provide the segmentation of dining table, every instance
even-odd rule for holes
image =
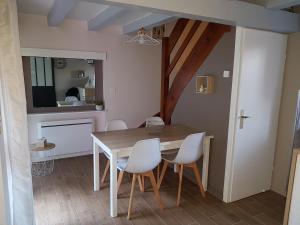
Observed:
[[[93,141],[93,169],[94,191],[99,191],[100,187],[99,162],[99,153],[104,152],[109,156],[110,164],[110,213],[111,217],[116,217],[118,214],[117,199],[117,159],[121,157],[129,157],[135,143],[141,140],[156,138],[160,138],[160,147],[161,151],[166,151],[180,148],[183,141],[188,135],[196,133],[205,132],[205,131],[178,124],[176,125],[168,125],[157,128],[147,128],[147,127],[113,131],[94,132],[91,134]],[[207,190],[209,159],[209,152],[211,139],[215,137],[211,135],[206,135],[203,142],[203,153],[202,182],[205,190]]]

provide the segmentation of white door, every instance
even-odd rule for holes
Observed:
[[[229,202],[241,199],[270,189],[276,140],[277,126],[281,94],[286,47],[286,35],[275,33],[238,27],[236,33],[235,59],[234,66],[231,103],[228,138],[228,143],[226,165],[224,189],[224,201]]]

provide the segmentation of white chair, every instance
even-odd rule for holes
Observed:
[[[109,131],[122,130],[128,129],[128,128],[126,124],[123,120],[110,120],[112,121],[108,121],[105,127],[105,131]],[[103,183],[104,183],[107,176],[110,165],[109,155],[104,152],[104,153],[108,159],[106,163],[106,164],[103,175],[101,181]]]
[[[146,121],[146,125],[145,125],[146,127],[157,126],[164,126],[165,124],[163,120],[161,119],[163,118],[157,117],[149,117],[151,118],[147,118]]]
[[[123,130],[128,129],[128,127],[126,123],[122,120],[110,120],[112,121],[108,121],[106,125],[105,130],[108,131]]]
[[[154,191],[155,197],[161,209],[164,207],[159,194],[157,184],[155,180],[154,175],[152,170],[159,164],[161,160],[160,145],[160,140],[157,138],[153,139],[138,141],[134,146],[132,152],[128,158],[123,158],[117,161],[117,167],[120,171],[118,178],[118,191],[122,182],[123,176],[125,172],[133,174],[128,211],[128,219],[130,219],[133,193],[135,185],[136,178],[138,178],[139,183],[141,183],[140,177],[142,176],[149,177],[152,186]]]
[[[153,127],[152,128],[156,126],[165,126],[165,124],[161,117],[148,117],[150,118],[146,118],[146,122],[145,127],[149,128]],[[159,179],[160,167],[160,165],[158,165],[157,170],[157,180]],[[142,182],[143,190],[140,191],[144,191],[144,179],[142,176]]]
[[[158,188],[160,188],[163,179],[168,165],[170,163],[174,164],[178,168],[179,166],[179,183],[177,199],[177,206],[179,206],[180,202],[181,188],[182,184],[183,170],[184,166],[188,167],[193,169],[200,192],[203,197],[205,197],[205,193],[201,179],[201,176],[198,169],[196,161],[203,155],[203,141],[206,133],[195,133],[197,134],[192,134],[186,137],[181,146],[178,152],[173,154],[163,155],[164,164],[162,170],[160,178],[158,182]]]

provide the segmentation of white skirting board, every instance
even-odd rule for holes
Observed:
[[[54,143],[56,146],[53,155],[49,156],[42,153],[39,155],[41,159],[50,158],[59,158],[70,157],[80,155],[88,154],[92,153],[92,139],[90,134],[95,130],[95,124],[93,119],[78,119],[74,120],[50,121],[42,122],[38,123],[38,134],[39,138],[46,138],[48,142]]]

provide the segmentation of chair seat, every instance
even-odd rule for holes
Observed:
[[[117,161],[117,168],[122,171],[124,171],[128,163],[128,157],[120,157],[122,158],[118,158]]]

